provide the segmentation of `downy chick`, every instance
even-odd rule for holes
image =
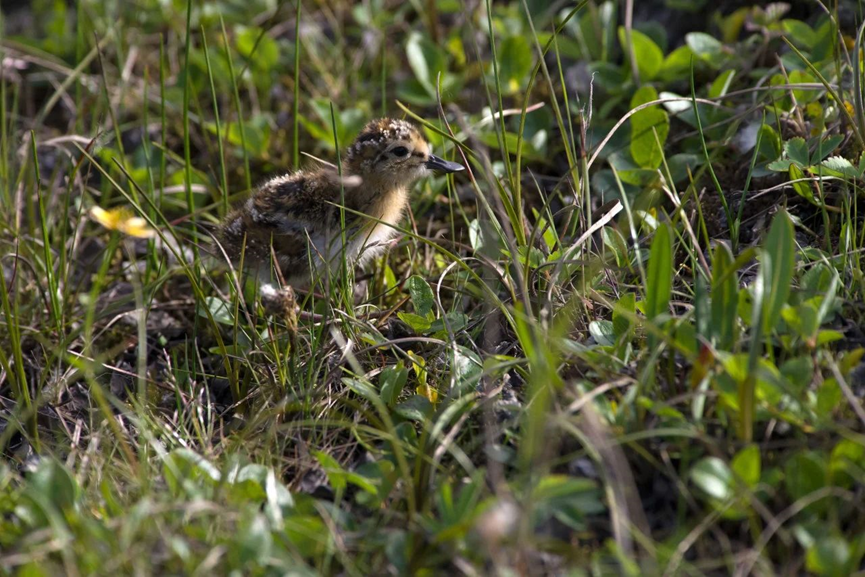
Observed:
[[[315,278],[325,274],[328,262],[332,272],[339,270],[343,253],[340,208],[344,204],[346,256],[350,265],[363,263],[386,249],[407,207],[409,191],[414,182],[433,171],[454,172],[465,170],[462,165],[444,160],[432,154],[428,142],[416,128],[407,121],[383,118],[368,123],[345,153],[342,165],[342,178],[334,167],[323,167],[299,171],[274,178],[259,187],[249,199],[225,218],[217,237],[231,260],[238,263],[242,253],[245,267],[254,271],[265,281],[270,280],[273,256],[286,284],[296,288],[307,288]]]

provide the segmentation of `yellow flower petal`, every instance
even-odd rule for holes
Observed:
[[[140,217],[134,216],[127,210],[123,208],[112,209],[107,211],[95,205],[90,211],[91,218],[107,229],[118,231],[137,238],[151,238],[155,233],[153,229],[149,228],[146,221]]]

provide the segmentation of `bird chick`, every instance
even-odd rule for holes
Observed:
[[[227,216],[220,228],[218,237],[229,258],[237,263],[243,253],[244,263],[265,281],[269,281],[273,256],[287,285],[303,289],[328,270],[337,271],[343,255],[351,262],[361,264],[383,251],[397,231],[394,227],[400,221],[407,206],[409,189],[415,181],[433,171],[454,172],[465,170],[462,165],[444,160],[432,154],[429,143],[413,125],[401,120],[382,118],[368,123],[344,154],[341,175],[333,166],[302,170],[274,178],[260,186],[247,201]],[[345,206],[343,235],[340,206]]]

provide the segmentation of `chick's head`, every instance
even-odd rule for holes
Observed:
[[[368,123],[348,149],[346,160],[346,166],[350,172],[359,176],[366,182],[373,181],[386,181],[399,186],[408,186],[431,171],[454,172],[465,170],[462,165],[444,160],[432,154],[430,146],[418,129],[406,121],[387,118],[382,118]]]

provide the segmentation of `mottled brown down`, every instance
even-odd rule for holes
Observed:
[[[323,167],[301,170],[271,179],[258,188],[250,198],[227,216],[219,229],[218,239],[230,259],[236,264],[243,258],[244,265],[266,281],[276,279],[274,264],[278,267],[286,284],[299,288],[308,287],[314,279],[341,264],[343,240],[340,205],[349,209],[344,211],[346,256],[350,265],[360,264],[386,249],[408,205],[408,192],[413,183],[433,170],[452,172],[464,169],[461,165],[445,161],[431,154],[429,144],[417,129],[406,121],[384,118],[369,122],[346,152],[341,176],[335,168]]]

